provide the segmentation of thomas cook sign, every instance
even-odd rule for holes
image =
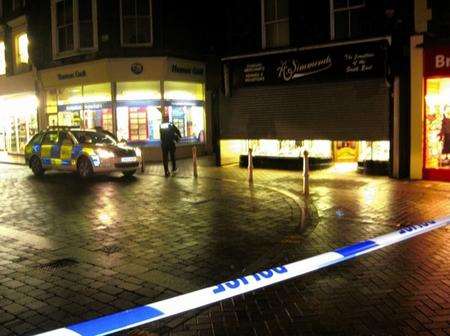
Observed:
[[[78,70],[68,73],[58,73],[57,76],[58,80],[67,80],[77,78],[82,78],[87,76],[87,74],[86,70]]]
[[[194,80],[204,80],[206,72],[205,69],[205,65],[199,62],[193,62],[175,59],[170,59],[167,64],[167,73],[169,77],[176,78],[184,78]]]

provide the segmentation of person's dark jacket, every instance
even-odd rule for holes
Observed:
[[[161,145],[165,147],[171,147],[175,145],[175,142],[179,142],[181,138],[181,134],[178,128],[172,123],[162,123],[160,127],[160,131]]]

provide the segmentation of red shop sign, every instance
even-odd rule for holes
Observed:
[[[450,77],[450,47],[433,47],[431,48],[426,48],[424,51],[424,73],[425,77],[438,76],[445,76]]]

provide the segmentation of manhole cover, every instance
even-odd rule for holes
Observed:
[[[63,268],[70,267],[78,263],[79,262],[75,260],[70,258],[61,258],[63,259],[58,259],[45,264],[43,264],[37,267],[39,269],[45,271],[49,271],[49,272],[58,270]]]

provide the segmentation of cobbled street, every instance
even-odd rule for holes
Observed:
[[[301,172],[256,169],[252,186],[246,180],[246,170],[235,166],[215,168],[208,158],[201,158],[198,179],[192,178],[190,160],[181,161],[178,175],[165,178],[160,164],[148,165],[145,172],[128,179],[116,175],[95,177],[83,182],[72,174],[48,173],[42,178],[35,178],[26,166],[0,164],[0,335],[31,335],[193,291],[271,267],[296,261],[393,231],[403,226],[450,215],[450,184],[425,181],[412,182],[360,175],[354,172],[342,172],[334,168],[311,172],[311,195],[307,201],[301,195]],[[448,226],[371,253],[288,281],[171,318],[117,333],[121,335],[450,335],[450,227]]]

